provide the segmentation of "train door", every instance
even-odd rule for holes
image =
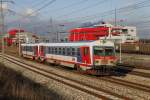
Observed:
[[[81,47],[82,59],[82,63],[91,64],[90,52],[90,48],[88,47]]]
[[[44,54],[44,46],[40,46],[40,56],[42,56],[43,58]]]

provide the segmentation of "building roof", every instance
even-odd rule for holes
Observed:
[[[16,35],[16,33],[20,32],[24,32],[24,30],[20,29],[12,29],[8,31],[8,34],[11,35]]]

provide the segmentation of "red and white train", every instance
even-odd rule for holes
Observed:
[[[30,44],[22,44],[22,56],[43,62],[44,61],[58,65],[61,65],[74,68],[81,71],[81,70],[92,74],[110,74],[107,72],[110,72],[116,65],[117,59],[115,55],[115,47],[113,42],[107,41],[97,40],[99,41],[88,42],[84,42],[66,43],[48,43]]]

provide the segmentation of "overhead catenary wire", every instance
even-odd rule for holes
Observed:
[[[111,10],[107,11],[99,13],[94,14],[81,17],[67,18],[67,20],[72,20],[74,21],[72,22],[77,21],[82,21],[82,18],[84,20],[93,18],[98,17],[110,16],[111,15],[115,13],[115,10]],[[122,7],[118,9],[116,9],[118,13],[121,13],[130,11],[134,9],[138,9],[143,7],[139,7],[144,5],[150,3],[150,1],[148,0],[147,0],[139,3],[132,4],[124,7]],[[61,20],[63,20],[62,18]],[[71,22],[73,21],[69,21]]]
[[[27,16],[31,16],[31,15],[38,12],[47,7],[56,1],[57,0],[51,0],[51,1],[45,4],[36,10],[34,11],[30,14]]]
[[[72,3],[63,7],[57,8],[59,9],[54,9],[46,11],[45,13],[47,13],[51,11],[57,13],[58,11],[62,11],[62,10],[71,8],[72,7],[77,6],[81,4],[85,3],[90,0],[80,0],[80,1]]]
[[[73,14],[87,10],[102,4],[108,1],[109,0],[101,0],[103,1],[99,1],[93,4],[87,6],[73,11],[59,16],[57,16],[57,18],[67,16],[69,16]]]
[[[100,13],[90,15],[81,17],[69,18],[67,18],[68,22],[68,23],[73,22],[81,21],[79,22],[83,21],[87,21],[85,20],[89,21],[93,19],[98,19],[99,17],[99,19],[104,16],[109,16],[114,14],[114,10],[110,10],[108,11],[107,11]],[[129,13],[127,12],[131,13],[129,12],[131,11],[142,8],[145,6],[147,6],[149,4],[149,0],[145,0],[145,1],[138,3],[133,4],[123,7],[116,9],[118,11],[116,12],[120,14],[123,13],[127,13],[125,12]],[[29,25],[29,28],[31,26],[31,28],[35,26],[34,25]],[[69,21],[71,19],[74,21]],[[39,12],[42,10],[38,11]],[[128,13],[127,16],[129,15]],[[66,9],[65,7],[64,9]],[[85,11],[84,9],[83,11]],[[144,22],[143,24],[145,24]],[[59,9],[58,10],[59,12]],[[40,23],[39,24],[40,26]]]
[[[39,6],[39,5],[44,3],[48,1],[49,0],[41,0],[43,1],[39,1],[37,2],[38,1],[34,2],[34,4],[30,6],[33,8],[35,8]]]
[[[136,4],[128,5],[129,6],[122,7],[116,10],[118,10],[118,12],[128,12],[128,11],[135,10],[135,9],[139,9],[139,8],[145,7],[145,5],[144,4],[148,4],[149,2],[147,2],[148,0],[144,1],[145,2],[135,3]],[[109,14],[114,14],[114,10],[106,11],[106,12],[101,13],[101,15],[103,15],[103,16],[106,15],[107,16],[108,12]],[[82,21],[84,20],[88,20],[85,18]],[[76,22],[77,20],[73,21]],[[99,16],[99,15],[96,15],[96,16]],[[92,17],[95,17],[95,16],[92,16]],[[66,24],[67,22],[63,24]],[[128,7],[130,7],[130,9]],[[33,24],[32,26],[34,26]],[[127,10],[126,9],[127,9]],[[69,23],[69,22],[68,23]]]
[[[26,18],[30,17],[31,16],[36,13],[37,13],[43,9],[47,7],[56,1],[57,0],[52,0],[47,3],[43,5],[39,8],[35,10],[29,14],[28,15],[24,15],[15,11],[12,10],[13,14],[14,12],[15,14],[20,16],[19,20]],[[12,22],[17,22],[18,20],[16,20]]]

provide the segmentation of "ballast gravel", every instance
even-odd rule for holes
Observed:
[[[87,76],[77,74],[63,70],[54,68],[54,66],[49,66],[45,65],[30,61],[23,60],[21,59],[22,62],[26,62],[27,63],[35,66],[41,68],[48,70],[46,71],[51,71],[63,76],[72,78],[72,79],[84,82],[84,83],[95,86],[102,89],[110,91],[117,94],[125,96],[132,99],[139,100],[149,100],[150,98],[150,93],[145,92],[140,90],[135,89],[113,83],[107,82],[102,80],[98,77],[100,79],[95,79],[91,77],[85,77]],[[88,100],[88,99],[90,100],[94,98],[83,93],[80,91],[75,90],[69,87],[65,86],[61,84],[61,85],[56,82],[56,85],[54,81],[46,79],[45,78],[40,76],[36,78],[36,77],[31,74],[29,74],[33,72],[28,73],[24,72],[25,73],[27,73],[24,75],[30,75],[30,77],[34,80],[38,80],[43,82],[43,84],[47,84],[51,83],[50,88],[56,88],[53,90],[58,91],[63,95],[62,98],[64,98],[64,97],[68,99],[74,100],[76,98],[78,100],[77,98],[82,98]],[[16,69],[19,69],[19,67],[14,68]],[[15,67],[11,67],[13,68]],[[53,86],[52,84],[53,82]],[[95,97],[94,99],[96,99]],[[69,95],[71,96],[68,96]]]

